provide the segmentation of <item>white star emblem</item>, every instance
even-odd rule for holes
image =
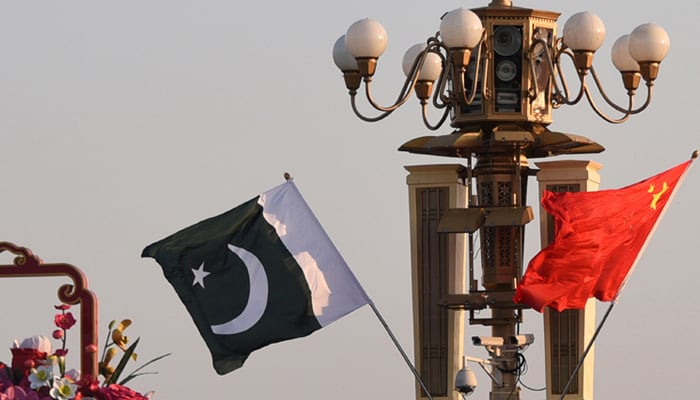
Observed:
[[[198,284],[202,287],[203,290],[205,288],[204,283],[204,278],[208,276],[211,272],[204,271],[204,262],[202,262],[202,263],[198,269],[192,269],[194,275],[194,279],[192,285],[193,286],[194,286]]]

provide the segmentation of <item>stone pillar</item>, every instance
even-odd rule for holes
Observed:
[[[565,310],[561,313],[546,307],[544,313],[544,326],[546,369],[547,400],[559,400],[566,383],[595,331],[595,322],[596,300],[590,298],[583,310]],[[601,165],[591,161],[554,161],[535,163],[539,169],[537,176],[540,200],[545,189],[556,192],[598,191],[600,179],[599,171]],[[565,400],[593,400],[594,348],[592,348],[565,396]],[[540,206],[540,228],[542,249],[554,239],[554,229],[553,218]]]
[[[441,299],[451,293],[466,293],[467,238],[465,234],[438,234],[437,225],[447,208],[467,208],[467,191],[464,181],[466,177],[466,168],[458,164],[433,165],[407,166],[407,181],[409,196],[414,335],[414,354],[416,368],[434,400],[461,400],[459,393],[454,390],[455,375],[462,366],[461,361],[464,348],[464,311],[448,310],[441,306]],[[420,386],[416,383],[416,400],[428,398]]]

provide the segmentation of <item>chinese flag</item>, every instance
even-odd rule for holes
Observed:
[[[654,228],[692,161],[692,159],[673,168],[635,184],[620,189],[591,192],[570,192],[554,193],[545,191],[542,200],[544,208],[555,218],[555,240],[531,260],[514,297],[514,302],[527,305],[541,312],[546,305],[557,310],[584,308],[587,298],[595,297],[602,301],[614,300],[624,285]]]

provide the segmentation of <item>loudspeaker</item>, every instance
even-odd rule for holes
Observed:
[[[494,26],[493,37],[494,61],[494,78],[495,112],[501,112],[508,113],[521,112],[522,96],[522,62],[523,52],[522,48],[523,38],[523,30],[522,26],[505,25]]]

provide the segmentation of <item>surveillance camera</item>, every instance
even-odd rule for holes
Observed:
[[[467,367],[463,367],[463,368],[459,370],[455,378],[455,390],[465,395],[471,394],[476,388],[478,384],[476,377],[473,371]]]
[[[504,339],[501,337],[474,336],[473,336],[472,339],[474,345],[479,346],[479,345],[484,346],[504,346]]]
[[[510,336],[509,340],[510,344],[521,346],[525,346],[529,345],[533,343],[535,338],[533,334],[522,334],[524,335]]]

